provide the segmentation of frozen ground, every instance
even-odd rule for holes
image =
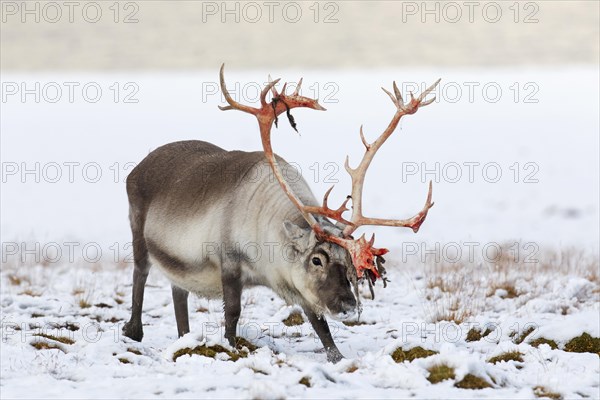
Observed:
[[[337,179],[332,201],[343,199],[350,187],[342,165],[346,153],[356,163],[362,151],[357,127],[364,123],[366,137],[373,138],[390,121],[394,108],[379,87],[391,88],[391,81],[425,84],[443,78],[441,100],[405,120],[377,157],[366,180],[366,212],[379,216],[408,216],[422,207],[428,179],[433,179],[435,205],[418,235],[394,229],[377,229],[377,244],[393,249],[389,259],[391,284],[384,290],[378,286],[375,301],[365,300],[364,325],[348,326],[335,321],[335,339],[348,359],[336,365],[329,364],[308,324],[290,328],[281,323],[293,310],[264,288],[246,291],[240,333],[260,348],[237,362],[195,356],[171,357],[180,348],[221,341],[221,302],[193,298],[190,303],[192,334],[177,341],[168,283],[157,274],[150,278],[144,311],[145,337],[141,345],[120,337],[120,328],[130,309],[130,248],[124,180],[128,171],[152,149],[178,139],[203,139],[229,149],[256,150],[260,147],[254,121],[247,115],[219,112],[220,96],[214,93],[218,68],[208,73],[2,75],[4,97],[10,84],[47,87],[37,103],[32,95],[10,95],[2,100],[1,138],[2,170],[2,376],[0,381],[2,397],[182,397],[321,397],[529,398],[555,392],[566,398],[599,398],[599,354],[566,352],[567,342],[585,332],[599,337],[598,244],[599,240],[598,73],[593,68],[496,70],[407,69],[336,73],[329,71],[304,73],[306,95],[319,97],[328,111],[322,114],[305,110],[294,112],[302,136],[298,137],[283,118],[274,138],[276,151],[298,166],[319,197]],[[251,98],[267,71],[236,71],[232,68],[226,75],[231,87],[253,81],[245,96]],[[440,353],[397,365],[389,355],[401,345],[406,351],[417,345]],[[65,82],[98,84],[104,94],[93,104],[76,89],[71,104]],[[454,368],[455,378],[430,384],[428,368],[442,363]],[[492,388],[469,390],[455,387],[468,373],[484,379]],[[465,341],[472,324],[497,329],[479,341]],[[489,358],[514,350],[521,352],[523,361],[489,363]],[[302,75],[296,71],[268,71],[291,82]],[[540,337],[555,340],[559,349],[530,343]],[[62,86],[62,98],[54,104],[47,101],[55,96],[50,81]],[[41,333],[73,339],[72,345],[33,335]],[[61,349],[36,349],[30,344],[40,341]],[[502,258],[494,254],[500,242],[505,247]],[[124,95],[131,94],[138,103],[124,103]],[[312,387],[298,383],[306,376]],[[530,326],[535,329],[518,343]]]
[[[192,332],[178,341],[168,282],[158,274],[150,274],[144,311],[145,337],[140,344],[120,335],[120,329],[129,316],[130,268],[104,266],[95,268],[72,266],[6,267],[2,274],[2,398],[207,398],[321,398],[325,397],[364,398],[533,398],[541,393],[557,394],[566,398],[599,398],[599,354],[566,352],[569,341],[585,332],[597,338],[600,334],[598,324],[600,283],[596,274],[597,260],[576,260],[577,267],[559,267],[569,261],[557,259],[546,264],[524,265],[509,263],[496,267],[488,265],[454,268],[446,266],[390,263],[390,285],[385,289],[378,287],[375,300],[364,300],[365,309],[361,319],[362,325],[348,326],[338,321],[330,321],[335,340],[347,359],[335,365],[327,362],[320,343],[308,323],[287,327],[282,321],[295,311],[264,287],[245,291],[239,334],[260,348],[235,363],[222,353],[215,359],[198,355],[172,358],[177,349],[224,342],[222,338],[223,315],[221,302],[194,298],[190,302]],[[439,353],[397,364],[390,355],[399,347],[408,350],[417,346]],[[433,384],[428,381],[429,368],[442,363],[454,369],[454,378]],[[478,390],[455,388],[468,373],[484,380],[491,387]],[[510,351],[520,351],[522,360],[493,363],[489,359]],[[470,328],[494,331],[477,341],[466,341]],[[556,341],[558,349],[534,342],[542,338]],[[40,342],[58,348],[36,350]],[[442,321],[452,315],[461,323]],[[59,343],[65,338],[73,340],[72,344]],[[306,377],[310,388],[299,382]]]

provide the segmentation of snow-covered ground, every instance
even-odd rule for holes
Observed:
[[[375,159],[366,180],[365,211],[375,216],[408,217],[423,206],[428,180],[433,179],[435,205],[418,234],[396,229],[376,229],[377,245],[390,248],[388,289],[376,288],[376,300],[364,300],[363,325],[349,326],[332,321],[336,342],[347,359],[336,365],[326,363],[320,344],[307,323],[289,328],[281,322],[294,310],[263,287],[245,292],[240,333],[260,348],[237,362],[198,356],[171,357],[179,348],[221,342],[222,303],[194,298],[190,301],[192,334],[177,340],[168,282],[156,273],[151,275],[144,306],[145,337],[140,345],[121,336],[120,328],[129,315],[131,286],[130,244],[124,181],[128,171],[152,149],[175,140],[204,139],[227,149],[256,150],[260,147],[255,121],[245,114],[219,111],[216,71],[179,73],[2,75],[2,182],[2,290],[1,397],[25,397],[179,397],[303,397],[532,398],[546,390],[569,398],[600,397],[599,354],[565,352],[567,341],[584,333],[600,336],[598,263],[599,233],[599,78],[595,68],[535,69],[408,69],[363,71],[246,71],[226,70],[227,82],[250,103],[256,100],[256,88],[264,83],[266,72],[291,82],[304,75],[304,95],[318,98],[329,111],[320,113],[304,110],[293,112],[301,134],[296,136],[283,117],[273,135],[275,151],[296,164],[318,197],[337,180],[331,201],[342,200],[350,186],[342,164],[347,153],[355,164],[362,152],[357,128],[364,123],[366,138],[374,138],[388,123],[395,109],[379,86],[390,88],[394,78],[405,92],[443,78],[438,101],[406,119]],[[398,364],[389,355],[400,345],[406,350],[418,345],[439,354]],[[428,382],[429,368],[439,363],[454,367],[455,377],[436,384]],[[492,388],[471,391],[454,387],[469,373],[485,380]],[[480,341],[465,341],[472,324],[496,329]],[[521,352],[523,361],[489,363],[489,358],[514,350]],[[559,349],[530,345],[538,337],[555,340]],[[37,333],[70,337],[74,344],[57,343]],[[61,349],[35,349],[31,342],[53,343]],[[536,329],[517,344],[529,327]],[[57,86],[63,93],[54,104]],[[298,383],[305,376],[312,387]],[[97,87],[103,94],[95,101]]]
[[[168,282],[158,272],[149,277],[144,309],[145,337],[140,344],[122,336],[120,329],[129,317],[130,269],[116,266],[80,267],[75,266],[7,268],[3,271],[2,398],[151,398],[320,398],[334,396],[338,398],[533,398],[536,390],[559,394],[567,398],[598,398],[600,368],[598,354],[565,352],[564,345],[584,332],[599,337],[598,312],[599,281],[586,274],[598,267],[591,264],[578,270],[554,266],[545,270],[541,266],[506,265],[499,270],[481,265],[457,270],[439,270],[439,266],[412,264],[408,266],[390,261],[388,288],[376,287],[376,300],[364,300],[363,325],[348,326],[338,321],[330,321],[334,338],[346,359],[335,365],[327,362],[320,342],[308,323],[290,327],[281,322],[298,309],[286,305],[267,288],[253,288],[243,295],[239,334],[260,347],[254,353],[233,363],[226,357],[182,356],[173,361],[173,353],[182,348],[217,343],[226,346],[222,336],[224,322],[221,301],[191,298],[191,333],[178,340]],[[397,364],[390,355],[399,347],[408,350],[418,345],[439,354]],[[435,384],[428,382],[428,369],[440,363],[454,368],[455,378]],[[490,388],[475,390],[454,387],[469,373],[489,382]],[[523,361],[489,362],[490,358],[511,351],[521,352]],[[470,328],[494,330],[479,341],[465,341]],[[548,344],[532,345],[532,341],[543,337],[555,341],[560,348],[552,349]],[[465,321],[460,324],[438,320],[455,312]],[[50,343],[59,348],[38,350],[31,345],[39,342]],[[71,339],[73,344],[63,344],[38,334]],[[516,290],[512,296],[494,284]],[[310,388],[299,382],[307,377]],[[533,328],[520,344],[516,343]]]

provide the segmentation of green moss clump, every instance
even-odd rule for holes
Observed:
[[[537,386],[533,388],[533,392],[536,397],[540,397],[553,399],[554,400],[558,400],[562,399],[562,395],[558,393],[554,392],[552,392],[546,388],[541,386]]]
[[[308,377],[304,377],[300,379],[299,384],[301,384],[305,386],[310,388],[312,386]]]
[[[490,358],[487,362],[494,364],[504,361],[506,362],[511,361],[523,362],[522,358],[523,354],[518,351],[512,351],[510,352],[506,352],[494,357]]]
[[[457,382],[454,386],[458,388],[475,390],[480,389],[490,388],[492,386],[485,380],[477,376],[471,374],[467,374],[461,381]]]
[[[215,345],[211,346],[201,345],[194,348],[188,348],[190,347],[179,349],[173,356],[173,361],[175,361],[180,357],[186,355],[199,355],[212,358],[216,358],[217,353],[225,353],[230,357],[230,361],[236,361],[241,358],[245,358],[248,356],[248,352],[240,350],[233,352],[220,345]]]
[[[287,326],[292,326],[301,325],[305,322],[300,312],[292,312],[287,318],[283,320],[283,323]]]
[[[131,364],[131,361],[126,358],[125,358],[121,357],[123,358],[118,358],[119,361],[123,364]]]
[[[448,379],[455,379],[455,373],[453,368],[445,364],[441,364],[433,366],[428,369],[429,375],[427,379],[433,384],[435,384]]]
[[[469,342],[478,341],[482,339],[482,336],[481,331],[475,328],[471,328],[468,332],[466,337],[466,341]]]
[[[565,345],[564,350],[568,352],[576,352],[581,353],[585,352],[594,353],[600,355],[600,338],[595,338],[587,333],[583,333],[583,334],[579,336],[572,339]]]
[[[39,333],[34,335],[34,336],[43,337],[52,340],[57,341],[61,343],[70,345],[75,343],[75,341],[67,337],[50,335],[51,334]]]
[[[558,347],[557,343],[553,340],[544,338],[545,337],[541,337],[531,341],[529,344],[534,347],[538,347],[543,344],[548,344],[553,350],[558,348]]]
[[[391,355],[393,359],[396,363],[400,363],[406,361],[410,362],[418,358],[425,358],[439,353],[431,350],[427,350],[419,346],[418,346],[406,351],[405,351],[400,347],[395,350]]]

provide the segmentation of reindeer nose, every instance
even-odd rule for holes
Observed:
[[[347,309],[346,309],[340,313],[339,314],[340,319],[344,320],[352,317],[356,314],[356,309],[355,307],[351,307]]]
[[[349,295],[351,296],[346,296],[342,301],[342,306],[344,310],[344,314],[347,311],[352,311],[353,313],[355,309],[357,304],[356,300],[353,295]]]

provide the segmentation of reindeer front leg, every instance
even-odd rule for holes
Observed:
[[[337,347],[330,332],[329,326],[324,316],[319,316],[306,307],[302,307],[309,320],[313,328],[319,337],[326,351],[328,362],[336,363],[344,358],[343,356]]]
[[[223,291],[225,323],[225,337],[228,341],[230,345],[235,347],[236,343],[236,330],[241,312],[241,299],[242,287],[240,265],[232,260],[226,259],[222,267],[221,275]]]

